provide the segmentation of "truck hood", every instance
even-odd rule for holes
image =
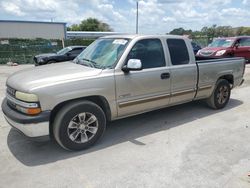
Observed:
[[[198,55],[205,56],[214,56],[216,52],[220,51],[221,50],[226,50],[229,48],[225,47],[206,47],[202,49],[201,49]]]
[[[37,88],[39,88],[61,83],[69,81],[72,81],[82,79],[99,75],[102,71],[101,69],[97,69],[77,64],[75,64],[71,62],[62,62],[64,63],[57,64],[53,64],[36,67],[31,68],[20,71],[17,72],[11,75],[7,80],[7,85],[13,88],[14,89],[25,92],[31,92]]]
[[[57,56],[57,54],[55,53],[46,53],[44,54],[40,54],[35,56],[35,58],[41,58],[48,57]]]
[[[229,49],[226,47],[206,47],[201,50],[204,51],[204,50],[207,51],[214,51],[215,52],[216,51]]]

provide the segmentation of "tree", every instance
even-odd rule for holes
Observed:
[[[70,31],[113,31],[113,30],[108,24],[101,21],[95,18],[89,18],[87,19],[80,22],[82,23],[78,24],[74,24],[67,28]]]
[[[75,24],[72,25],[66,29],[69,31],[80,31],[79,25]]]
[[[181,27],[182,28],[177,28],[171,31],[169,34],[176,35],[188,35],[192,34],[192,30],[186,30]]]
[[[243,35],[250,35],[250,27],[244,27],[242,34]]]

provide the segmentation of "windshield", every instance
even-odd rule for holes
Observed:
[[[73,49],[69,47],[65,47],[67,48],[64,48],[57,52],[58,55],[63,55],[72,50]]]
[[[216,40],[212,42],[209,46],[210,47],[228,47],[232,46],[232,45],[234,41],[233,39],[216,39]]]
[[[80,64],[87,66],[92,66],[90,67],[105,69],[109,68],[113,68],[114,66],[120,58],[128,44],[129,40],[127,39],[115,39],[111,38],[109,39],[99,39],[95,41],[89,46],[79,55],[77,57],[74,61],[75,63]]]

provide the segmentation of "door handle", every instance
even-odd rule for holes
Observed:
[[[170,77],[170,73],[162,73],[161,75],[161,79],[169,79]]]

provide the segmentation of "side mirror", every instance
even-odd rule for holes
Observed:
[[[71,54],[72,53],[68,52],[67,51],[66,56],[70,56]]]
[[[235,49],[238,49],[240,45],[238,44],[240,43],[236,43],[234,46]]]
[[[137,71],[142,70],[142,64],[140,59],[129,59],[127,63],[127,65],[126,65],[121,69],[125,72],[128,73],[130,71]]]

